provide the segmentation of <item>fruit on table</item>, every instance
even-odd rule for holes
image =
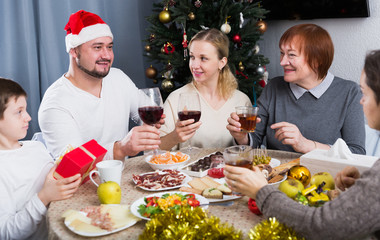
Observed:
[[[323,186],[323,190],[327,190],[327,189],[331,190],[335,189],[335,184],[333,176],[330,173],[326,172],[320,172],[315,174],[311,177],[310,184],[310,185],[314,185],[318,186],[323,182],[325,182],[325,185]]]
[[[288,179],[280,183],[279,187],[278,187],[280,191],[284,192],[287,196],[293,199],[300,191],[301,193],[303,189],[304,191],[304,187],[303,185],[299,180],[293,179]]]
[[[302,183],[304,187],[308,186],[309,183],[311,179],[311,175],[309,170],[304,166],[300,165],[296,165],[296,166],[291,167],[288,173],[288,177],[290,180],[290,178],[298,180]]]
[[[97,192],[98,197],[101,204],[120,204],[121,200],[121,189],[118,183],[112,181],[108,181],[99,185]]]

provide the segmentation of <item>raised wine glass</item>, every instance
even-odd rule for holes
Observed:
[[[190,119],[194,119],[194,123],[199,121],[199,120],[201,116],[201,108],[200,101],[198,93],[194,92],[195,93],[181,93],[179,97],[178,112],[178,117],[180,121],[182,121]],[[191,146],[191,139],[189,139],[188,142],[189,143],[187,147],[183,149],[181,149],[181,151],[188,154],[196,152],[199,148]]]
[[[162,116],[163,112],[163,103],[159,88],[155,87],[157,88],[151,88],[139,89],[139,106],[138,111],[140,119],[145,123],[145,124],[154,126],[155,124],[159,122]],[[159,154],[157,149],[154,149],[153,152],[154,155]]]

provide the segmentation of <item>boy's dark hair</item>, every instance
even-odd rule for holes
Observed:
[[[364,70],[366,77],[366,83],[369,87],[375,93],[375,97],[377,105],[379,105],[380,103],[380,54],[380,50],[374,50],[369,53],[366,57],[364,66]]]
[[[27,97],[27,94],[21,86],[17,83],[9,79],[1,78],[0,76],[0,119],[3,119],[4,115],[4,112],[6,108],[10,98],[14,97],[17,99],[16,100],[21,96]]]

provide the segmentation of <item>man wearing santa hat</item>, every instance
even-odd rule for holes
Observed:
[[[142,151],[157,148],[160,143],[159,130],[155,127],[146,125],[134,127],[129,131],[128,125],[130,116],[138,116],[138,89],[128,76],[119,69],[111,68],[114,59],[113,46],[113,35],[108,25],[96,14],[81,10],[71,15],[65,29],[67,33],[65,40],[66,44],[66,50],[69,54],[70,62],[68,71],[48,88],[41,103],[38,115],[41,130],[48,149],[56,158],[66,149],[69,144],[75,147],[79,146],[88,141],[94,139],[108,150],[106,159],[123,159],[127,156],[133,156]],[[160,123],[164,123],[163,118]]]

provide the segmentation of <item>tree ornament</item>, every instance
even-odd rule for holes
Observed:
[[[305,187],[310,183],[311,177],[310,171],[304,166],[300,165],[297,165],[290,168],[288,174],[288,178],[292,178],[300,181],[304,186]]]
[[[220,30],[226,34],[230,33],[231,29],[231,27],[228,23],[224,23],[221,27]]]
[[[162,51],[160,52],[164,54],[165,53],[165,49],[164,46],[163,46],[160,51]]]
[[[239,67],[238,67],[240,71],[244,71],[245,69],[245,68],[242,62],[240,60],[239,65]]]
[[[184,59],[185,61],[188,56],[187,48],[188,46],[188,42],[185,27],[184,29],[183,38],[182,45],[184,49]]]
[[[232,39],[234,43],[238,43],[241,42],[241,36],[239,34],[235,34],[237,35],[234,35]]]
[[[257,73],[261,75],[263,75],[265,71],[265,68],[260,64],[259,64],[256,70]]]
[[[158,80],[156,79],[154,79],[152,80],[154,84],[157,84],[158,82]]]
[[[147,45],[143,48],[145,48],[145,51],[149,52],[151,50],[151,46],[149,45]]]
[[[192,12],[191,11],[188,15],[190,21],[191,19],[191,21],[195,20],[195,14]]]
[[[264,33],[267,29],[267,23],[261,19],[258,21],[257,20],[256,26],[257,26],[259,31],[262,33]]]
[[[164,43],[164,49],[166,54],[172,54],[175,50],[175,48],[173,44],[169,42],[168,41],[165,45]]]
[[[150,36],[149,41],[152,42],[155,40],[155,34],[151,33],[153,34],[150,34]]]
[[[243,44],[244,43],[241,42],[237,43],[238,48],[241,48]]]
[[[253,49],[254,53],[255,54],[259,53],[260,49],[258,45],[256,44]]]
[[[174,84],[172,80],[170,79],[166,79],[164,80],[163,80],[161,84],[161,88],[166,92],[169,92],[173,90],[174,86]]]
[[[173,67],[171,63],[170,64],[170,60],[166,66],[166,70],[169,71],[173,69]]]
[[[202,2],[199,0],[198,0],[194,2],[195,7],[200,8],[202,6]]]
[[[164,10],[159,13],[159,18],[160,22],[164,23],[165,24],[170,22],[171,20],[171,16],[169,11],[167,7],[165,7]]]
[[[243,14],[244,13],[240,12],[240,18],[239,27],[242,28],[243,27],[244,19]]]
[[[177,3],[173,0],[170,0],[168,3],[169,6],[172,7]]]
[[[157,72],[156,68],[154,68],[151,64],[151,66],[147,68],[145,72],[146,76],[147,77],[151,79],[153,79],[157,76]]]

